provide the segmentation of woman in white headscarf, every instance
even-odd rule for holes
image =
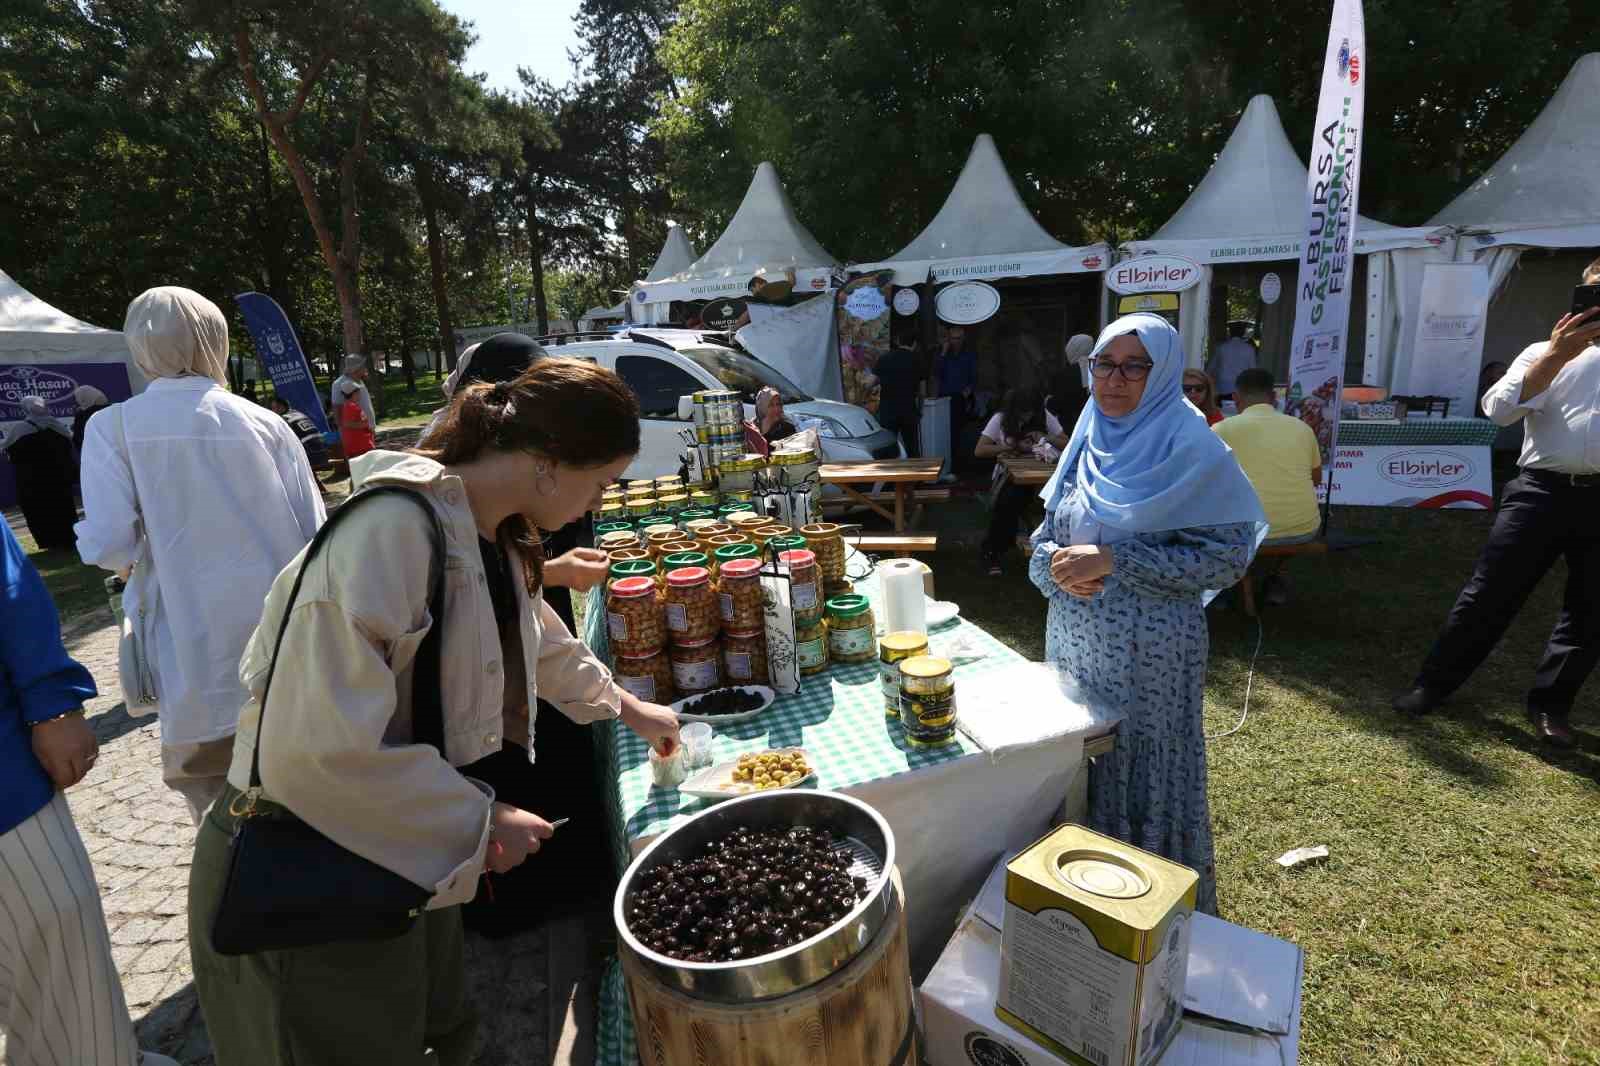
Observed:
[[[72,527],[77,515],[73,494],[73,453],[70,431],[57,419],[50,415],[45,399],[31,395],[21,398],[22,420],[14,423],[0,446],[12,466],[19,505],[30,534],[42,550],[71,549],[73,542]]]
[[[72,426],[72,438],[75,449],[81,454],[87,423],[93,414],[109,406],[111,402],[108,396],[100,389],[90,385],[80,385],[72,391],[76,406]]]
[[[1090,823],[1097,830],[1189,866],[1201,874],[1197,908],[1216,913],[1215,869],[1207,793],[1202,704],[1209,645],[1204,607],[1209,591],[1230,587],[1244,574],[1267,528],[1261,504],[1234,457],[1181,392],[1184,356],[1177,332],[1160,316],[1133,313],[1103,330],[1092,354],[1093,398],[1076,423],[1055,474],[1045,490],[1045,521],[1034,534],[1029,576],[1048,600],[1046,654],[1122,713],[1115,750],[1095,760],[1090,777]]]
[[[131,714],[160,710],[164,780],[186,799],[196,820],[224,786],[236,722],[247,697],[238,665],[273,579],[312,537],[326,515],[303,448],[286,423],[273,412],[232,394],[224,386],[228,347],[227,323],[215,304],[189,289],[164,287],[149,290],[130,303],[123,330],[135,363],[151,382],[145,392],[96,415],[87,426],[81,470],[85,519],[77,525],[78,550],[85,563],[130,575],[124,602],[150,683],[148,691],[123,693]]]

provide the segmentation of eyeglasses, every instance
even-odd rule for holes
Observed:
[[[1183,384],[1182,391],[1187,394],[1191,393],[1200,394],[1207,392],[1207,387],[1203,384]]]
[[[1115,373],[1120,372],[1124,380],[1131,382],[1140,381],[1146,378],[1153,366],[1153,362],[1142,360],[1132,360],[1121,363],[1113,363],[1099,358],[1090,362],[1090,369],[1093,376],[1098,379],[1107,380]]]

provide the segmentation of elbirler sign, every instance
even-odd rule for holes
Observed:
[[[1106,286],[1119,294],[1130,295],[1154,292],[1181,292],[1195,285],[1201,277],[1201,265],[1182,256],[1161,254],[1135,258],[1118,262],[1104,273]]]

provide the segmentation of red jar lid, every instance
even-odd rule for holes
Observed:
[[[710,576],[709,571],[702,567],[684,567],[671,571],[667,576],[667,581],[670,586],[679,588],[690,587],[707,582]]]
[[[814,552],[807,550],[796,549],[783,552],[779,557],[779,561],[789,566],[791,570],[815,565],[816,558]]]
[[[764,630],[753,630],[741,632],[729,630],[724,633],[725,638],[729,639],[748,640],[764,636]]]
[[[722,564],[720,570],[723,577],[746,578],[758,575],[762,564],[760,560],[753,558],[745,558],[730,561]]]
[[[640,597],[653,592],[655,588],[655,581],[649,577],[631,577],[618,580],[612,586],[612,594],[622,598],[629,598]]]

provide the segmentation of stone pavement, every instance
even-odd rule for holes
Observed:
[[[193,984],[187,940],[187,879],[195,832],[184,802],[161,783],[158,728],[154,718],[129,718],[122,703],[117,676],[117,642],[108,607],[63,622],[63,634],[69,651],[91,671],[102,695],[86,708],[102,748],[94,770],[66,794],[99,882],[116,963],[143,1048],[168,1054],[189,1066],[212,1066],[214,1060]],[[481,1017],[479,1066],[592,1062],[598,962],[607,931],[604,913],[553,924],[501,941],[467,936],[468,985]],[[610,886],[594,886],[597,910],[609,901]],[[4,1036],[0,1033],[0,1062],[4,1062]]]

